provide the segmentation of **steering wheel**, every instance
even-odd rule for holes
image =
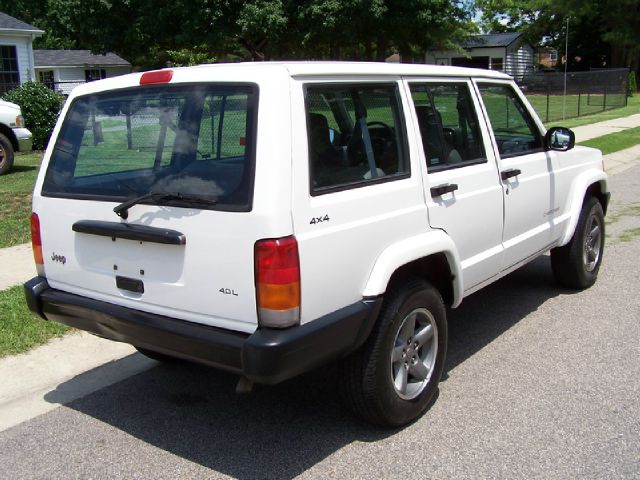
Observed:
[[[392,132],[392,128],[387,124],[381,121],[371,121],[366,123],[368,127],[374,126],[378,126],[382,127],[390,133]]]

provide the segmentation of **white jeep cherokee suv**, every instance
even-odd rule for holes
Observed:
[[[507,75],[483,70],[417,65],[307,62],[212,65],[137,73],[78,86],[67,101],[44,158],[33,196],[32,233],[38,276],[25,284],[28,305],[41,317],[133,345],[152,358],[184,358],[239,373],[239,388],[280,382],[332,360],[340,359],[344,396],[355,412],[370,422],[390,426],[403,425],[419,416],[434,398],[443,369],[447,344],[447,307],[457,307],[465,297],[551,249],[551,268],[561,285],[582,289],[595,283],[603,253],[605,213],[609,195],[600,151],[574,146],[573,132],[559,127],[546,131],[524,96]]]
[[[11,170],[14,160],[14,153],[17,151],[30,151],[32,148],[32,134],[25,126],[20,107],[16,104],[0,100],[0,175],[7,173]]]

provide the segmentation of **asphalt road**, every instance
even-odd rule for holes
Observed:
[[[73,478],[319,478],[640,478],[640,166],[613,177],[610,185],[615,199],[608,217],[608,245],[597,285],[579,294],[555,286],[546,257],[540,259],[465,300],[462,306],[450,313],[450,342],[447,368],[437,402],[421,419],[404,429],[395,431],[376,430],[355,420],[339,405],[330,367],[275,387],[260,387],[250,396],[235,396],[233,376],[196,366],[159,365],[0,433],[0,479]],[[45,397],[55,403],[74,382],[90,383],[101,376],[101,367],[78,376]]]

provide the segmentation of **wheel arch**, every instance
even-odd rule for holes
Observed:
[[[0,123],[0,134],[2,134],[8,138],[12,145],[14,151],[19,151],[19,145],[16,137],[14,133],[11,128],[10,128],[4,124]]]
[[[570,217],[567,227],[558,245],[562,246],[567,244],[573,236],[578,222],[582,206],[586,198],[591,196],[595,196],[601,204],[605,215],[607,210],[609,197],[607,186],[607,177],[606,173],[602,171],[596,172],[586,172],[575,179],[569,197],[569,203],[568,210]]]
[[[434,230],[420,235],[405,239],[386,248],[379,256],[371,272],[363,293],[363,297],[372,297],[384,294],[390,285],[410,276],[418,277],[427,280],[439,290],[446,304],[453,307],[458,306],[462,299],[462,275],[458,253],[453,240],[444,232],[440,230]]]

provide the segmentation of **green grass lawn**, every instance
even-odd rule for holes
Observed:
[[[44,321],[33,314],[27,308],[24,297],[23,287],[19,285],[0,292],[0,358],[9,355],[13,355],[27,351],[34,347],[45,343],[52,338],[61,336],[70,329],[58,323]]]
[[[31,211],[31,197],[36,176],[42,157],[42,152],[33,152],[28,154],[20,154],[16,155],[12,171],[0,177],[0,248],[16,245],[30,241],[30,224],[29,219]]]
[[[579,144],[582,145],[597,148],[601,150],[604,155],[632,147],[633,146],[640,144],[640,127],[637,127],[624,130],[623,131],[609,134],[582,142]]]

